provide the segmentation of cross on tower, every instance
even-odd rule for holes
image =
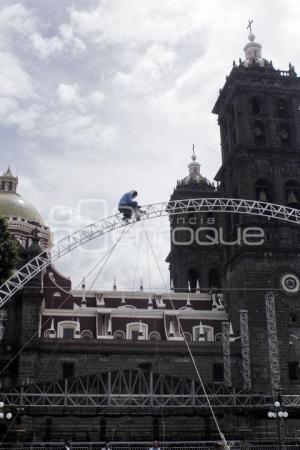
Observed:
[[[192,150],[193,154],[192,155],[192,160],[195,161],[196,159],[195,150],[195,146],[193,143]]]
[[[252,26],[253,20],[249,20],[248,23],[247,29],[251,30],[250,31],[250,34],[252,34]]]

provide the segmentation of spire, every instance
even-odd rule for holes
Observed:
[[[262,67],[265,66],[265,62],[267,62],[262,58],[261,53],[261,51],[262,47],[260,43],[255,42],[255,36],[252,30],[252,28],[253,20],[249,20],[247,28],[250,32],[248,37],[249,41],[245,46],[244,49],[246,59],[243,63],[244,66],[247,67],[254,65],[254,66],[258,66]]]
[[[9,164],[8,168],[4,174],[6,176],[13,176],[10,165]]]
[[[196,161],[197,157],[195,153],[195,146],[193,143],[192,150],[192,154],[191,159],[193,160],[189,163],[188,168],[189,172],[188,176],[181,180],[178,180],[177,184],[179,185],[198,184],[203,184],[211,189],[214,187],[209,183],[207,179],[201,175],[200,170],[200,164]]]
[[[203,326],[202,321],[200,321],[199,330],[198,340],[199,342],[201,341],[205,341],[205,335]]]
[[[193,162],[188,165],[189,171],[189,176],[194,179],[196,180],[198,176],[199,178],[200,176],[200,164],[197,162],[196,161],[197,157],[195,153],[195,147],[193,143],[192,151],[192,155],[191,157],[192,161]]]

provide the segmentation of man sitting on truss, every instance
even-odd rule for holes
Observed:
[[[120,200],[119,203],[118,207],[119,211],[123,214],[123,218],[121,219],[127,222],[131,219],[133,213],[135,214],[136,220],[140,220],[140,215],[143,211],[140,211],[141,206],[139,206],[137,201],[133,200],[137,197],[138,193],[136,190],[131,190],[123,195]]]

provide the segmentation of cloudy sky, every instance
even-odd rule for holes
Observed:
[[[211,112],[219,90],[234,61],[243,56],[243,48],[247,40],[247,20],[253,18],[256,37],[263,46],[263,56],[272,60],[276,68],[287,69],[290,60],[300,71],[299,43],[300,0],[226,0],[22,0],[0,0],[0,106],[1,172],[10,164],[20,178],[19,193],[36,205],[53,231],[56,239],[94,220],[112,214],[122,193],[134,188],[140,192],[139,199],[143,205],[168,199],[178,179],[186,175],[193,142],[203,174],[212,180],[220,164],[219,132],[216,119]],[[115,250],[94,286],[111,288],[114,275],[119,287],[130,288],[143,276],[146,289],[149,285],[149,271],[151,287],[160,287],[162,283],[140,226],[133,234],[124,238],[124,244]],[[64,259],[59,265],[60,270],[73,277],[75,287],[83,274],[87,274],[114,241],[115,236],[104,242],[96,242]],[[166,221],[148,223],[153,247],[166,280],[169,272],[164,260],[169,250],[168,225]]]

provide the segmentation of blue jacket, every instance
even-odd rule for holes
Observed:
[[[129,204],[133,201],[133,193],[136,191],[130,191],[126,193],[125,193],[121,198],[119,202],[119,206],[121,206]]]

